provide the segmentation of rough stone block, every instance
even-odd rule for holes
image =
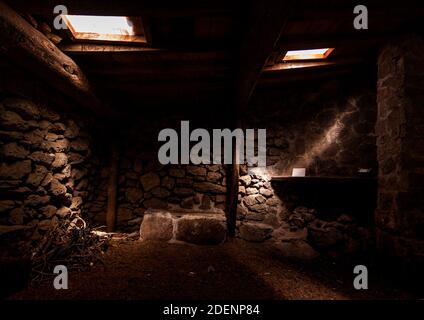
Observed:
[[[227,187],[208,182],[201,182],[197,183],[194,183],[194,187],[197,191],[207,193],[224,193],[226,192],[226,188]]]
[[[160,212],[148,210],[145,213],[140,229],[140,240],[157,240],[168,241],[172,239],[173,235],[173,220],[171,214],[167,212]]]
[[[65,166],[66,166],[67,162],[68,162],[68,158],[66,154],[64,153],[57,153],[53,162],[52,165],[53,168],[61,168]]]
[[[14,143],[9,143],[4,145],[2,149],[2,153],[6,158],[15,159],[23,159],[28,155],[28,151],[23,147],[13,142]]]
[[[29,159],[33,160],[34,162],[43,164],[48,166],[51,165],[55,158],[55,155],[50,153],[46,153],[39,151],[34,151],[29,157]]]
[[[37,105],[30,101],[25,99],[15,98],[8,98],[3,101],[3,103],[5,106],[19,114],[22,117],[26,119],[38,119],[40,116],[40,111]]]
[[[241,176],[239,179],[242,183],[244,186],[249,186],[251,182],[251,178],[250,175],[244,175],[246,176]]]
[[[151,208],[152,209],[166,209],[168,206],[167,202],[157,198],[150,198],[152,199],[145,200],[143,203],[144,207],[147,209]]]
[[[35,168],[35,169],[28,177],[26,182],[30,185],[34,187],[38,187],[44,179],[48,171],[45,167],[40,165],[36,165]]]
[[[218,217],[214,215],[212,216],[191,216],[187,215],[177,220],[176,240],[178,240],[200,245],[216,245],[221,243],[225,240],[226,234],[225,222],[221,216]]]
[[[151,172],[144,175],[140,178],[140,180],[143,186],[144,190],[144,191],[148,191],[160,185],[160,179],[158,175],[154,173]]]
[[[171,168],[169,171],[169,175],[172,177],[179,178],[183,178],[185,175],[185,171],[183,169],[175,168]]]
[[[240,227],[239,232],[240,230],[240,237],[245,240],[253,242],[262,242],[270,237],[271,237],[272,232],[273,228],[268,225],[267,225],[260,223],[243,223]]]
[[[187,166],[187,172],[193,175],[204,176],[206,175],[206,169],[204,167],[196,166]]]
[[[0,176],[1,178],[12,179],[20,179],[22,178],[31,172],[31,161],[29,160],[26,160],[17,162],[11,164],[3,163],[0,166]]]
[[[283,242],[276,245],[276,249],[277,248],[283,257],[302,260],[311,260],[317,258],[320,254],[314,250],[307,242],[300,240],[295,240],[293,241]]]
[[[143,196],[143,192],[141,189],[137,188],[127,188],[125,194],[126,200],[129,202],[133,204],[137,204],[142,200]]]

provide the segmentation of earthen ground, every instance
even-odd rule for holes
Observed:
[[[235,240],[219,246],[198,246],[183,244],[173,244],[161,242],[119,241],[115,240],[104,258],[104,265],[97,265],[88,271],[69,273],[69,290],[54,290],[51,282],[34,285],[10,297],[12,299],[123,299],[127,300],[146,299],[187,299],[191,300],[204,299],[228,300],[239,299],[324,299],[328,300],[373,299],[413,299],[417,297],[407,291],[398,289],[386,279],[379,279],[377,273],[371,273],[369,290],[358,291],[353,289],[353,267],[348,264],[342,266],[323,258],[312,263],[290,261],[280,257],[273,251],[262,244],[258,245]]]

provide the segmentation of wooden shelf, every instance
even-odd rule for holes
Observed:
[[[307,176],[303,177],[281,176],[275,176],[271,178],[271,182],[282,183],[340,183],[360,183],[364,182],[368,183],[373,182],[378,180],[374,177],[342,177],[320,176]]]
[[[270,178],[275,193],[287,204],[293,208],[299,206],[303,206],[317,209],[323,217],[337,217],[342,212],[352,215],[360,222],[368,225],[372,225],[376,205],[378,182],[376,177],[362,177],[358,176],[350,177],[318,176],[295,177],[289,176],[275,176]]]

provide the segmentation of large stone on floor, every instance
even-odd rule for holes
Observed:
[[[183,241],[200,245],[216,245],[221,243],[225,240],[226,232],[225,221],[222,216],[215,215],[195,216],[187,215],[177,220],[176,240]]]
[[[342,244],[344,240],[344,236],[342,231],[338,227],[337,229],[338,223],[320,223],[316,222],[308,228],[308,239],[312,245],[321,248],[325,248],[334,247]]]
[[[141,225],[140,232],[140,240],[157,240],[168,241],[173,238],[173,218],[169,212],[162,212],[150,210],[147,210],[144,215],[143,221]]]
[[[240,237],[245,240],[253,242],[262,242],[267,239],[270,238],[273,230],[273,228],[268,225],[261,223],[243,223],[240,227],[239,232],[240,230]]]
[[[226,239],[226,224],[224,215],[214,214],[201,214],[192,213],[188,214],[180,213],[172,213],[162,210],[146,210],[140,230],[140,236],[141,240],[181,241],[199,245],[214,245],[221,244]]]
[[[290,228],[281,228],[274,231],[273,237],[281,241],[303,240],[307,241],[308,234],[308,230],[307,228],[303,228],[294,230],[290,230]]]
[[[305,260],[311,260],[317,258],[320,254],[314,250],[306,241],[300,240],[294,240],[282,242],[276,245],[276,247],[279,251],[283,257],[294,259]]]

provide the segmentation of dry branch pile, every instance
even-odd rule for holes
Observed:
[[[40,241],[37,246],[33,249],[31,258],[32,262],[32,273],[31,275],[32,281],[41,281],[55,275],[53,271],[56,265],[63,265],[67,267],[68,271],[76,270],[81,271],[85,270],[92,266],[97,262],[102,262],[102,256],[109,246],[110,235],[100,235],[86,225],[85,221],[81,217],[77,217],[71,221],[60,221],[45,234]]]

